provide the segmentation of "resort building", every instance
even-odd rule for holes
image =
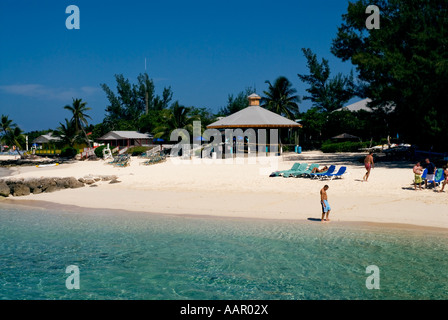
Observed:
[[[260,101],[261,97],[254,93],[248,97],[249,102],[249,106],[244,109],[229,116],[221,119],[207,126],[208,129],[218,129],[224,134],[226,129],[240,129],[245,130],[250,129],[254,129],[258,141],[259,135],[259,130],[265,129],[268,137],[271,129],[282,129],[286,128],[289,129],[300,128],[303,126],[298,123],[266,109],[260,106]],[[247,149],[247,145],[255,146],[258,142],[254,141],[248,141],[248,138],[244,139],[244,137],[235,137],[233,143],[233,150],[238,142],[238,138],[241,138]],[[226,144],[232,145],[232,141],[226,141]],[[270,140],[267,136],[266,145],[268,145]],[[258,149],[258,145],[252,148],[252,150]]]
[[[149,134],[145,134],[134,131],[110,131],[110,132],[101,137],[96,139],[100,143],[108,144],[112,147],[126,147],[143,146],[147,146],[152,145],[153,141],[153,136]]]
[[[39,136],[39,137],[32,141],[32,144],[33,148],[38,149],[44,149],[50,147],[48,146],[53,146],[61,140],[59,137],[55,136],[54,136],[52,132],[49,133],[44,135]]]

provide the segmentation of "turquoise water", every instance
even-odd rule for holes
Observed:
[[[0,299],[247,299],[448,299],[448,238],[445,232],[434,232],[384,229],[366,226],[349,226],[335,223],[267,221],[185,217],[96,211],[84,213],[19,208],[0,204]],[[366,267],[374,264],[380,269],[380,290],[367,290],[366,285]],[[64,284],[69,275],[64,272],[69,265],[78,265],[80,272],[80,290],[68,290]]]

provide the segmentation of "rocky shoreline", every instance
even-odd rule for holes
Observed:
[[[26,196],[32,194],[51,193],[59,190],[68,189],[73,189],[85,187],[86,185],[93,186],[100,181],[109,181],[109,183],[119,183],[116,176],[88,176],[78,179],[73,177],[59,178],[46,178],[20,179],[0,180],[0,197],[9,197],[10,195],[16,197]]]

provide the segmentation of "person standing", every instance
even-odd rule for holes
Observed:
[[[327,191],[329,188],[328,184],[327,186],[326,184],[320,191],[321,202],[322,210],[322,216],[321,220],[322,222],[326,221],[330,221],[329,216],[331,209],[330,205],[329,207]],[[325,216],[326,214],[326,218],[325,220]]]
[[[425,180],[425,188],[427,188],[427,182],[429,181],[433,181],[433,185],[435,189],[436,188],[436,184],[434,180],[435,179],[435,175],[436,167],[428,158],[425,159],[426,164],[427,174]]]
[[[421,188],[421,184],[423,181],[422,177],[423,169],[421,166],[420,162],[416,162],[418,163],[413,167],[414,179],[414,189],[417,190],[417,183],[419,186],[419,190],[423,190]]]
[[[370,175],[371,169],[373,168],[374,164],[373,156],[373,152],[372,151],[368,153],[370,154],[366,156],[364,160],[364,164],[367,172],[366,173],[363,178],[364,179],[362,180],[367,182]]]

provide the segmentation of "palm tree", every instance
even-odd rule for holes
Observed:
[[[23,156],[20,152],[21,148],[22,150],[22,145],[24,142],[23,132],[19,127],[15,126],[16,127],[10,128],[5,133],[3,137],[3,138],[8,145],[14,145],[21,159]]]
[[[273,86],[270,81],[265,81],[269,86],[268,90],[262,92],[266,95],[262,99],[262,106],[271,111],[284,116],[294,121],[294,117],[299,113],[299,108],[298,103],[300,103],[300,99],[298,95],[294,94],[298,91],[293,88],[291,83],[285,76],[279,76],[275,81]]]
[[[73,122],[67,119],[65,119],[65,124],[61,123],[59,123],[60,125],[54,133],[55,135],[56,136],[60,138],[60,143],[65,146],[66,145],[73,147],[77,140],[79,140],[79,131],[77,131]]]
[[[13,121],[9,119],[9,116],[3,115],[1,116],[0,127],[0,132],[1,130],[4,134],[5,133],[10,129],[16,125],[11,122]]]
[[[155,134],[154,137],[157,138],[162,138],[169,139],[171,132],[177,129],[185,129],[191,134],[193,130],[193,121],[199,118],[196,116],[190,116],[191,109],[187,107],[180,105],[177,101],[173,103],[170,109],[162,110],[164,119],[164,123],[154,129]]]
[[[23,140],[23,133],[21,129],[15,124],[13,122],[9,117],[10,116],[2,115],[0,121],[0,130],[3,134],[2,140],[9,145],[14,145],[16,148],[21,158],[23,158],[22,154],[20,153],[20,149],[22,149]]]
[[[82,101],[82,99],[73,99],[73,105],[67,105],[63,108],[72,112],[72,116],[71,120],[74,125],[74,129],[78,134],[81,130],[84,137],[89,147],[91,147],[90,140],[89,140],[84,128],[89,125],[87,119],[91,119],[91,117],[85,113],[92,108],[86,107],[87,103]]]

